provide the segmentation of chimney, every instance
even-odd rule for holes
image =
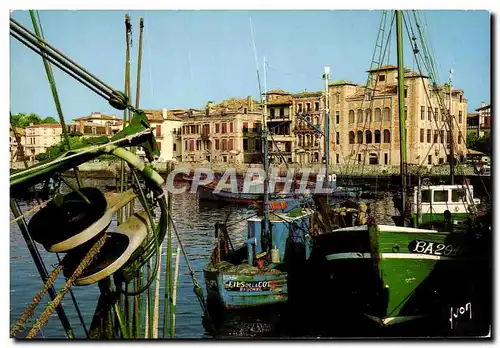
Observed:
[[[248,112],[252,112],[253,110],[253,103],[252,98],[253,97],[249,96],[247,98],[247,104]]]
[[[212,101],[208,101],[206,105],[205,112],[206,116],[209,116],[210,114],[210,109],[213,105],[213,102]]]

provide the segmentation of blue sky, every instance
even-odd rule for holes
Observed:
[[[318,90],[323,88],[322,74],[324,66],[331,66],[331,80],[345,79],[364,84],[372,56],[381,15],[381,11],[177,11],[39,11],[46,39],[88,70],[116,89],[124,90],[125,42],[124,19],[125,13],[130,13],[133,27],[132,68],[133,91],[135,96],[135,87],[139,26],[139,17],[145,17],[145,35],[144,39],[140,107],[145,108],[203,107],[208,100],[217,102],[230,97],[258,96],[255,60],[249,18],[252,22],[262,81],[263,72],[262,60],[265,55],[267,62],[267,89],[279,88],[292,92],[304,90]],[[430,43],[433,47],[441,82],[445,82],[450,68],[454,69],[453,85],[464,90],[470,112],[478,107],[481,101],[490,102],[490,13],[486,11],[424,11]],[[44,117],[57,115],[41,58],[11,37],[10,44],[11,112],[34,112]],[[104,100],[54,67],[55,77],[66,120],[86,115],[93,111],[122,115]],[[31,29],[32,25],[27,11],[14,11],[11,16]],[[409,46],[405,43],[405,66],[415,68]],[[395,64],[396,45],[394,37],[391,44],[391,64]]]

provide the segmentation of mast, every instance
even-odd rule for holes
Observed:
[[[395,10],[396,18],[397,46],[398,83],[398,93],[399,115],[400,146],[400,166],[401,188],[401,197],[402,201],[401,208],[402,206],[401,213],[403,218],[402,222],[404,227],[406,224],[405,218],[406,214],[406,205],[407,183],[407,171],[406,124],[404,86],[404,74],[403,51],[402,10]]]
[[[330,70],[329,66],[324,68],[325,94],[325,134],[324,138],[325,146],[324,144],[325,152],[325,175],[324,180],[327,184],[327,188],[330,188],[330,182],[328,177],[329,175],[328,171],[329,169],[329,154],[330,144],[329,137],[330,139],[329,122],[329,106],[328,89],[328,85]],[[329,197],[327,192],[326,200],[327,204],[329,201]]]
[[[450,169],[451,185],[454,185],[454,152],[453,131],[453,127],[452,106],[452,81],[453,69],[450,69],[449,72],[449,117],[448,117],[450,132]]]
[[[268,173],[269,166],[268,149],[268,140],[267,117],[267,97],[266,74],[266,61],[264,56],[263,60],[264,64],[264,82],[263,105],[263,109],[262,122],[263,120],[262,135],[263,163],[265,173],[264,186],[264,191],[263,210],[264,214],[263,225],[263,234],[266,241],[265,245],[266,251],[270,252],[271,246],[272,241],[269,234],[269,212]]]

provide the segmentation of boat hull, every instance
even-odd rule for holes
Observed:
[[[204,273],[206,284],[208,300],[221,306],[225,309],[238,309],[249,308],[286,302],[288,298],[287,273],[283,272],[276,274],[241,275],[237,274],[225,274],[221,272],[208,270],[206,267]]]
[[[451,306],[466,304],[470,289],[470,278],[471,272],[468,260],[463,254],[464,239],[462,233],[439,233],[427,230],[381,225],[374,225],[369,228],[365,225],[335,230],[331,233],[320,236],[318,242],[322,244],[321,252],[327,260],[328,275],[331,281],[329,285],[339,300],[337,305],[348,311],[355,311],[371,319],[380,325],[385,326],[414,320],[434,315],[438,315]]]

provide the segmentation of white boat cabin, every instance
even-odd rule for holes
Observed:
[[[442,214],[447,210],[454,214],[466,214],[470,212],[469,207],[480,204],[480,198],[474,198],[472,185],[434,185],[430,186],[421,186],[420,207],[420,214]],[[419,189],[418,186],[414,188],[414,200],[412,209],[414,213],[418,213],[417,209],[419,201]]]

